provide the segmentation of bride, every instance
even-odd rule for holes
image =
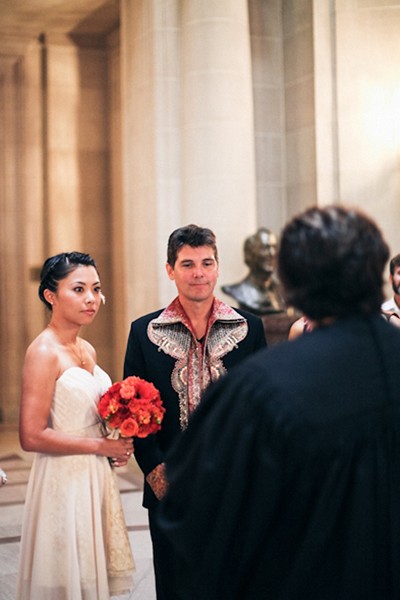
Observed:
[[[133,560],[116,480],[108,458],[117,466],[125,465],[133,450],[132,439],[111,440],[102,436],[96,402],[111,384],[109,376],[97,365],[95,350],[89,342],[78,336],[81,326],[89,325],[95,318],[102,300],[99,276],[94,260],[87,254],[73,252],[59,254],[46,260],[41,271],[39,296],[51,313],[50,323],[28,347],[24,361],[20,421],[20,442],[23,449],[35,453],[27,491],[22,530],[16,600],[107,600],[114,595],[120,595],[132,589]]]

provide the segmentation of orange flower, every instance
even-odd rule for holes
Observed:
[[[137,422],[132,417],[128,417],[120,426],[120,432],[122,436],[127,437],[132,437],[136,436],[139,432],[139,426]]]
[[[165,411],[158,391],[153,384],[135,376],[131,376],[122,381],[114,383],[101,397],[98,406],[98,412],[109,430],[113,430],[126,437],[137,437],[144,438],[160,429]]]

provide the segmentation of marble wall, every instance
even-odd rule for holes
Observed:
[[[241,239],[255,230],[256,222],[251,62],[247,2],[243,0],[204,1],[188,0],[182,3],[175,0],[165,3],[142,0],[122,3],[121,45],[123,76],[123,105],[125,229],[127,272],[136,276],[127,280],[126,303],[128,313],[132,318],[166,304],[175,292],[165,273],[166,247],[168,237],[173,229],[191,222],[216,230],[221,259],[221,280],[228,281],[242,268]],[[135,223],[135,237],[127,230]]]
[[[40,266],[47,256],[63,251],[77,250],[91,253],[97,261],[101,275],[111,294],[111,264],[112,248],[108,118],[107,47],[79,47],[68,38],[39,36],[35,38],[22,37],[19,41],[2,39],[1,70],[1,129],[4,133],[0,149],[3,190],[0,201],[1,222],[1,328],[0,349],[2,356],[1,367],[0,423],[17,423],[22,363],[26,346],[48,321],[45,311],[37,296]],[[93,327],[84,334],[96,345],[102,365],[113,373],[113,345],[112,308],[106,305]]]
[[[221,260],[221,284],[239,280],[246,271],[242,253],[243,239],[261,225],[279,232],[289,216],[311,204],[338,201],[364,208],[378,221],[394,253],[400,250],[398,224],[400,215],[399,120],[400,3],[391,0],[239,0],[121,0],[120,29],[104,37],[74,39],[51,32],[34,36],[25,32],[0,39],[0,177],[2,185],[0,200],[0,353],[0,423],[17,423],[21,364],[26,347],[47,320],[37,296],[38,270],[46,255],[73,248],[92,253],[98,262],[107,301],[94,326],[84,333],[97,347],[100,362],[116,380],[121,376],[123,355],[130,320],[169,301],[175,289],[164,273],[166,242],[171,229],[192,221],[214,228],[218,236]]]
[[[1,354],[0,367],[1,386],[0,403],[0,422],[14,422],[18,416],[19,376],[24,348],[25,328],[30,315],[26,313],[25,296],[26,271],[25,264],[25,228],[23,194],[26,182],[22,176],[24,157],[24,132],[23,125],[24,107],[23,80],[25,43],[16,43],[12,39],[9,53],[0,59],[0,80],[1,84],[0,103],[0,128],[1,134],[0,157],[0,178],[1,184],[0,207],[0,271],[1,277],[0,300],[0,318],[1,326],[0,349]]]
[[[277,233],[287,218],[286,161],[286,145],[284,44],[282,4],[281,0],[262,1],[258,0],[249,0],[250,32],[251,39],[254,118],[254,138],[256,161],[257,217],[258,222]]]
[[[337,120],[340,196],[346,202],[360,205],[379,222],[390,244],[393,255],[400,251],[400,237],[399,233],[400,211],[400,81],[398,74],[400,55],[400,2],[393,0],[359,0],[355,2],[336,0],[336,40]]]
[[[283,26],[285,101],[286,168],[287,216],[291,215],[318,201],[316,191],[315,121],[314,92],[313,29],[313,5],[312,0],[283,0],[282,4]]]
[[[42,88],[42,100],[45,104],[42,135],[43,143],[42,173],[44,184],[43,201],[42,221],[44,229],[44,242],[40,248],[48,255],[74,250],[90,253],[97,262],[106,295],[112,296],[111,261],[113,237],[111,226],[110,148],[108,130],[109,113],[108,108],[108,71],[107,67],[108,51],[106,46],[79,46],[68,39],[48,36],[42,50],[44,56],[45,84]],[[108,371],[112,366],[113,333],[110,324],[112,320],[111,302],[102,308],[95,325],[84,334],[95,344],[103,365]],[[32,245],[34,249],[40,240],[32,239]]]

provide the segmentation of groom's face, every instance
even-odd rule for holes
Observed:
[[[184,245],[179,251],[175,264],[173,267],[167,263],[166,267],[169,278],[175,282],[180,299],[196,302],[207,301],[212,298],[215,286],[218,278],[219,272],[218,264],[212,247],[208,246],[192,247],[188,245]]]

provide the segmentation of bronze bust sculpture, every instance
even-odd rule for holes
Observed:
[[[249,268],[249,274],[239,283],[222,286],[223,292],[232,297],[238,302],[240,308],[259,315],[283,312],[285,308],[283,299],[280,292],[280,286],[274,274],[275,262],[275,257],[277,249],[277,241],[275,235],[269,230],[261,227],[255,234],[247,238],[244,244],[244,254],[245,262]]]

